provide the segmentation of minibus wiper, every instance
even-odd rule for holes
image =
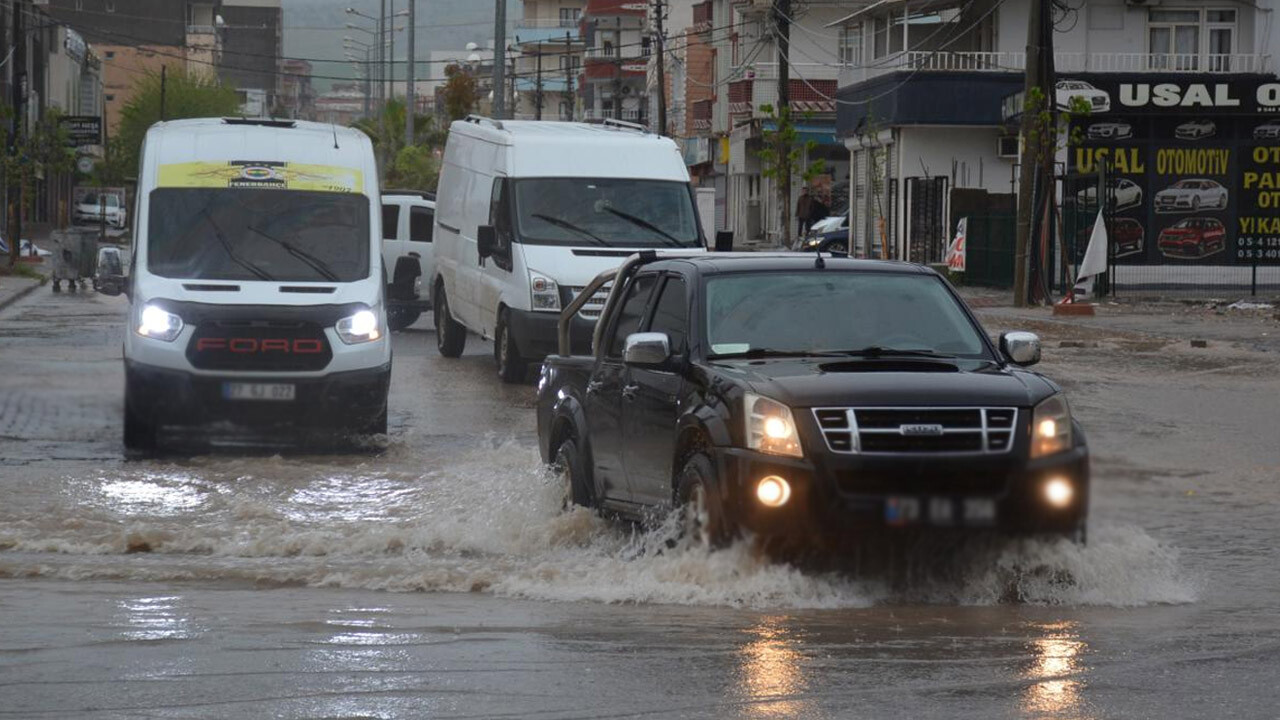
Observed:
[[[599,237],[587,230],[571,222],[552,216],[541,213],[532,213],[531,217],[541,219],[552,224],[584,235],[594,240],[601,245],[608,246],[608,242]]]
[[[247,225],[248,229],[276,243],[292,255],[305,263],[328,281],[337,282],[338,277],[324,262],[312,255],[281,239],[275,237],[252,225]]]
[[[220,227],[206,208],[201,208],[200,212],[207,220],[213,229],[215,236],[230,259],[256,276],[261,280],[268,281],[274,281],[273,277],[263,270],[249,261],[240,257],[235,253]]]
[[[686,247],[679,240],[650,222],[639,217],[616,209],[612,207],[606,206],[603,209],[638,226],[656,233],[669,241],[669,244],[675,247]]]

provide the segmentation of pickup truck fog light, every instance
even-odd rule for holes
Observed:
[[[140,313],[136,331],[138,335],[168,342],[175,340],[181,332],[183,327],[183,322],[181,318],[154,305],[146,305]]]
[[[790,484],[784,479],[778,476],[767,476],[758,483],[756,490],[758,500],[763,504],[769,507],[781,507],[789,501],[791,494]]]
[[[1044,487],[1044,492],[1046,500],[1053,506],[1059,508],[1065,508],[1070,504],[1073,498],[1074,491],[1071,485],[1067,480],[1060,478],[1053,478],[1046,483]]]

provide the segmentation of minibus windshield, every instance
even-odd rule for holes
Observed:
[[[370,271],[369,200],[365,195],[293,190],[225,188],[159,188],[150,194],[147,264],[151,274],[170,278],[215,280],[305,282],[351,282],[368,277]]]
[[[700,247],[701,243],[692,192],[688,184],[683,182],[621,178],[527,178],[515,180],[515,210],[518,221],[517,241],[531,244],[621,246],[626,247]]]

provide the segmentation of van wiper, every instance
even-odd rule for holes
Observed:
[[[541,213],[531,213],[531,217],[537,218],[543,220],[552,224],[586,236],[604,246],[609,246],[608,242],[585,229],[573,223],[560,218]]]
[[[268,281],[275,280],[272,276],[253,263],[238,256],[232,248],[221,229],[206,208],[201,208],[200,212],[207,220],[214,231],[215,236],[223,248],[227,256],[234,262],[250,272],[261,280]]]
[[[921,357],[941,359],[956,359],[956,356],[929,350],[897,349],[880,346],[869,346],[858,350],[832,351],[837,354],[846,356],[857,357]]]
[[[669,244],[675,247],[686,247],[676,238],[645,219],[616,209],[605,205],[604,210],[631,223],[660,235],[667,240]]]
[[[709,359],[746,358],[744,359],[769,358],[806,357],[844,357],[845,353],[836,353],[824,351],[794,350],[785,350],[769,348],[752,348],[746,351],[723,353],[713,353],[709,355]]]
[[[252,225],[248,225],[246,228],[278,244],[289,253],[306,264],[328,281],[337,283],[338,277],[329,266],[313,255],[281,239],[275,237]]]

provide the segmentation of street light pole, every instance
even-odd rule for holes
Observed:
[[[495,0],[495,36],[493,80],[493,88],[494,98],[492,111],[495,119],[503,119],[505,114],[505,98],[506,90],[505,83],[506,41],[506,0]]]
[[[408,36],[406,86],[406,113],[405,146],[408,147],[414,144],[415,134],[415,121],[416,103],[415,80],[416,45],[415,27],[416,17],[416,0],[408,0]]]

